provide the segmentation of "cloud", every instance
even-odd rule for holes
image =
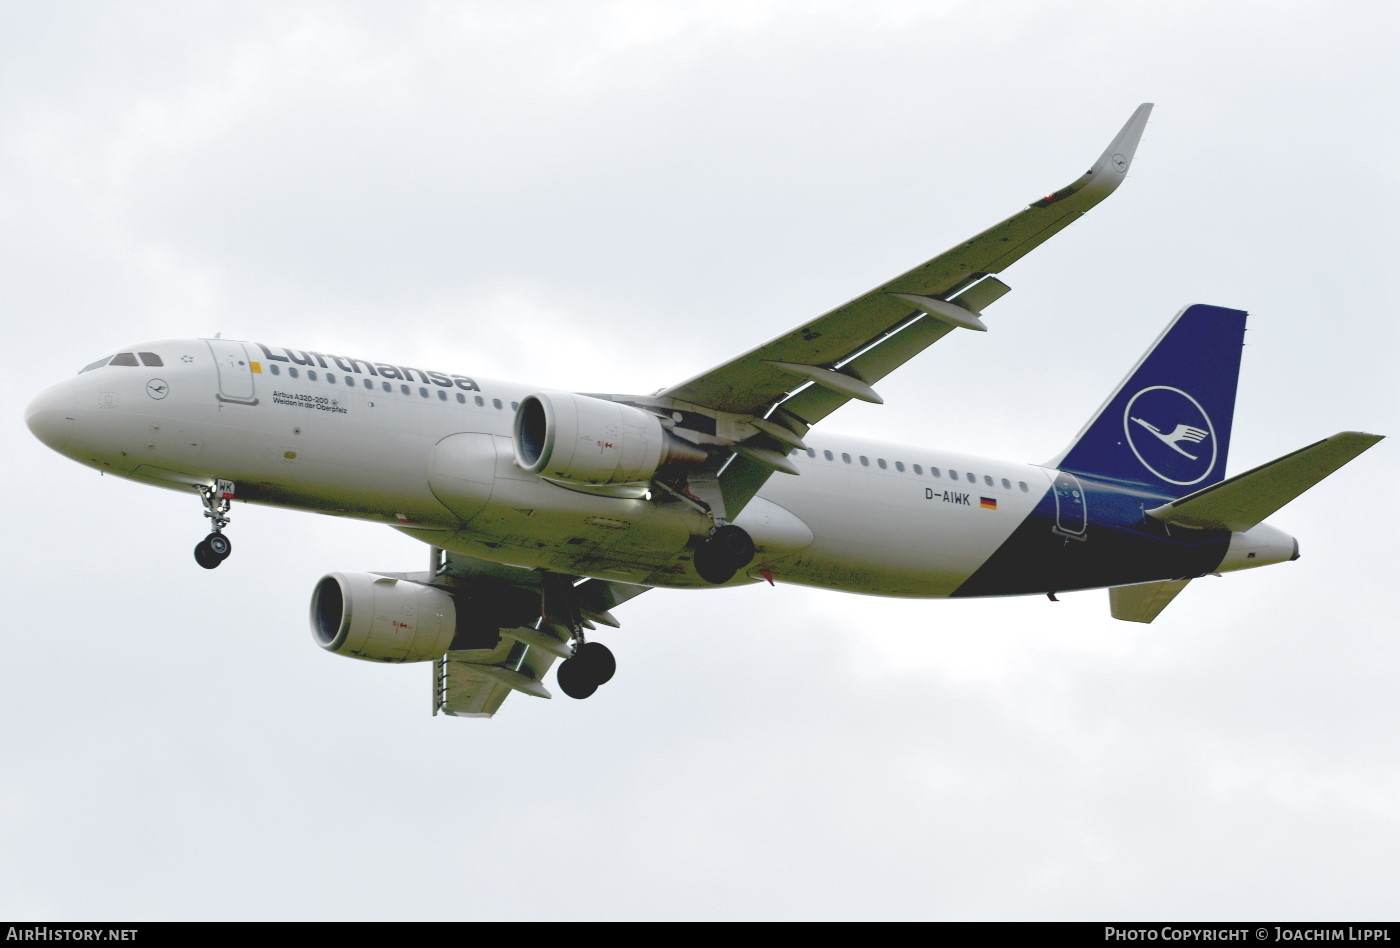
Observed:
[[[1394,82],[1392,15],[1379,8],[1184,4],[1123,14],[1117,5],[771,4],[180,5],[27,7],[1,38],[0,269],[11,341],[6,592],[12,603],[0,689],[10,776],[0,802],[0,910],[46,918],[1087,918],[1392,917],[1397,784],[1388,538],[1400,524],[1383,502],[1387,441],[1277,517],[1302,543],[1303,559],[1265,571],[1197,581],[1150,627],[1110,621],[1103,592],[1026,600],[905,602],[769,586],[719,593],[650,592],[618,610],[619,677],[590,701],[512,699],[490,723],[429,717],[429,671],[339,660],[315,648],[303,623],[310,588],[326,570],[421,569],[422,545],[371,525],[238,505],[235,557],[210,574],[189,562],[203,526],[194,497],[99,476],[55,457],[19,426],[18,408],[41,387],[131,340],[213,334],[396,359],[580,390],[645,391],[689,377],[864,291],[1074,179],[1139,100],[1160,103],[1125,189],[1005,275],[1015,291],[988,313],[992,332],[948,339],[881,386],[886,406],[846,408],[822,429],[1021,460],[1043,460],[1062,447],[1176,310],[1196,300],[1251,309],[1232,470],[1242,470],[1345,427],[1393,432],[1400,407],[1389,381],[1396,338],[1385,282],[1396,131],[1376,119]]]

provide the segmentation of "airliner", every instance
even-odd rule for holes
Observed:
[[[1194,578],[1295,560],[1299,544],[1264,519],[1380,440],[1378,435],[1343,431],[1235,476],[1225,477],[1246,313],[1203,303],[1183,308],[1059,456],[1038,465],[812,432],[851,399],[880,404],[875,384],[954,330],[985,331],[984,311],[1010,290],[996,275],[1106,198],[1124,180],[1153,106],[1141,105],[1087,173],[977,236],[864,294],[710,370],[647,395],[576,392],[488,380],[463,372],[221,337],[143,342],[104,356],[39,394],[27,407],[27,426],[48,447],[89,467],[198,498],[209,532],[193,550],[197,566],[214,570],[233,552],[229,524],[234,501],[275,505],[386,524],[430,546],[428,570],[409,573],[330,572],[312,590],[309,619],[315,642],[332,653],[375,662],[431,662],[434,714],[490,718],[512,691],[548,699],[547,674],[558,659],[554,684],[571,698],[587,698],[614,676],[616,659],[590,632],[619,624],[612,611],[650,588],[715,588],[767,581],[894,597],[1050,596],[1075,589],[1108,588],[1112,617],[1150,623]]]

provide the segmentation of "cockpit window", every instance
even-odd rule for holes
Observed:
[[[108,365],[119,366],[133,366],[144,365],[150,367],[163,367],[164,363],[160,356],[152,352],[122,352],[113,356],[109,356],[88,365],[81,369],[79,375]]]

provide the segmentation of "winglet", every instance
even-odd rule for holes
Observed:
[[[1129,168],[1153,107],[1153,103],[1144,103],[1139,106],[1089,171],[1074,183],[1032,203],[1032,207],[1045,207],[1085,190],[1092,196],[1091,205],[1101,200],[1117,188],[1125,177]]]
[[[1138,107],[1113,141],[1094,165],[1094,171],[1107,167],[1111,167],[1122,175],[1126,173],[1134,155],[1154,105],[1153,103],[1143,103]]]

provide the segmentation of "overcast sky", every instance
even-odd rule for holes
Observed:
[[[102,477],[45,449],[23,428],[22,407],[38,389],[133,341],[215,334],[590,391],[645,392],[688,378],[937,254],[1080,175],[1141,101],[1158,103],[1128,181],[1108,202],[1002,275],[1015,291],[988,311],[989,334],[955,333],[880,386],[885,406],[850,405],[823,428],[1032,462],[1053,457],[1181,306],[1202,301],[1251,311],[1231,459],[1232,474],[1345,428],[1400,435],[1392,280],[1397,248],[1396,12],[1385,2],[1000,2],[28,3],[0,0],[0,303],[7,339],[5,594],[12,607],[0,671],[0,917],[51,919],[569,918],[1394,919],[1400,912],[1400,777],[1393,438],[1272,519],[1301,540],[1299,562],[1195,583],[1150,627],[1111,621],[1104,591],[1019,600],[894,602],[783,586],[708,593],[652,592],[618,610],[618,677],[587,702],[511,697],[491,722],[430,717],[430,669],[356,663],[316,648],[305,620],[311,587],[327,571],[422,569],[428,550],[389,529],[273,509],[236,508],[233,558],[210,573],[191,560],[204,526],[195,498]]]

